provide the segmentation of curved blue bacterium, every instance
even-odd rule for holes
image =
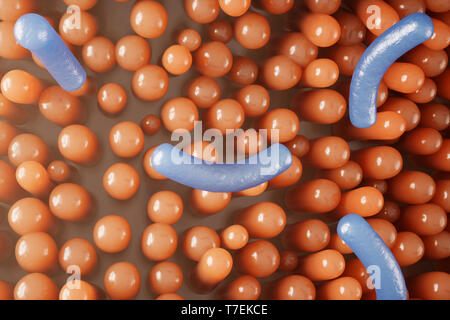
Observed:
[[[61,38],[44,17],[32,13],[21,16],[15,24],[14,31],[15,37],[19,44],[32,52],[36,57],[45,67],[57,82],[64,90],[71,91],[79,89],[84,83],[86,79],[86,73],[76,58]]]
[[[414,13],[404,18],[377,37],[365,51],[359,61],[354,71],[350,87],[349,104],[349,112],[352,125],[359,128],[368,128],[376,122],[377,102],[377,95],[380,82],[388,68],[400,57],[405,53],[430,38],[433,34],[434,30],[434,26],[430,17],[423,13]]]
[[[197,189],[214,192],[236,192],[257,186],[269,180],[282,173],[289,168],[292,163],[292,156],[290,152],[284,145],[276,143],[265,150],[242,161],[233,164],[208,162],[192,156],[169,144],[161,144],[153,151],[151,159],[152,167],[159,173],[170,179],[187,186]]]
[[[350,214],[343,217],[339,222],[337,228],[337,233],[341,238],[353,251],[366,268],[370,274],[369,270],[373,270],[375,275],[373,280],[377,296],[377,300],[407,300],[407,290],[404,278],[401,269],[392,253],[385,243],[372,227],[367,223],[365,219],[356,214]],[[374,272],[379,270],[379,273]]]

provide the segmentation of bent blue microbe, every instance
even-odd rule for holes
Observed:
[[[151,161],[153,168],[159,173],[170,179],[187,186],[197,189],[213,192],[236,192],[255,187],[277,176],[287,170],[292,163],[292,156],[288,148],[281,144],[277,143],[263,151],[246,159],[244,163],[225,164],[208,162],[192,156],[176,148],[169,144],[161,144],[153,151]]]
[[[351,248],[358,258],[367,269],[375,268],[381,271],[377,275],[379,278],[379,286],[375,285],[377,300],[407,300],[407,290],[405,281],[401,269],[394,256],[383,240],[364,218],[356,214],[350,214],[343,217],[338,223],[337,230],[339,237]]]
[[[349,104],[349,110],[350,120],[353,126],[360,128],[367,128],[371,126],[376,122],[377,112],[377,95],[380,82],[388,68],[399,58],[405,53],[433,36],[434,28],[432,20],[428,15],[421,13],[414,13],[404,18],[377,37],[365,51],[361,57],[354,71],[350,87]]]
[[[61,38],[44,17],[32,13],[21,16],[14,25],[14,35],[19,44],[33,53],[37,59],[41,62],[56,81],[64,90],[73,91],[82,87],[86,79],[86,73],[76,58]]]

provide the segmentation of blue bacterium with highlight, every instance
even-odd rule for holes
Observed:
[[[388,29],[373,41],[371,45],[366,49],[359,61],[354,71],[350,87],[349,104],[349,112],[352,125],[359,128],[368,128],[376,122],[377,102],[377,95],[380,82],[388,68],[399,58],[405,53],[430,38],[433,34],[434,30],[434,26],[430,17],[423,13],[414,13],[404,18]]]
[[[86,79],[86,73],[76,58],[61,38],[44,17],[36,14],[26,14],[19,18],[15,24],[14,31],[15,37],[19,44],[32,52],[35,56],[44,66],[62,88],[68,91],[73,91],[82,87]]]
[[[337,228],[337,232],[339,236],[353,251],[367,270],[376,269],[380,270],[379,276],[379,287],[375,286],[377,300],[407,300],[407,290],[404,278],[400,267],[392,253],[385,243],[377,233],[364,218],[356,214],[350,214],[343,217],[339,222]]]
[[[214,163],[208,162],[192,156],[176,148],[169,144],[162,144],[153,151],[151,159],[152,167],[159,173],[170,179],[187,186],[197,189],[213,192],[235,192],[255,187],[273,178],[282,173],[289,168],[292,163],[292,156],[290,152],[284,145],[276,143],[267,149],[246,159],[245,162],[230,164]]]

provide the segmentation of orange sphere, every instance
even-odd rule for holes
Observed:
[[[79,221],[85,219],[90,214],[93,205],[90,193],[80,185],[71,183],[66,183],[56,186],[51,193],[49,199],[49,204],[51,212],[60,219],[68,221]]]
[[[14,300],[58,300],[58,288],[54,282],[54,281],[44,274],[40,273],[30,273],[21,278],[16,284],[14,291]]]
[[[194,123],[199,119],[198,110],[196,106],[190,99],[181,97],[171,99],[164,104],[161,110],[161,119],[163,124],[167,130],[173,132],[177,130],[185,130],[190,131],[194,129]]]
[[[104,285],[106,292],[112,300],[126,300],[135,298],[139,292],[141,283],[141,279],[140,274],[138,270],[132,263],[126,262],[120,262],[112,265],[108,268],[105,274],[104,279]]]
[[[236,260],[238,267],[243,273],[259,278],[267,277],[275,273],[279,266],[280,262],[280,255],[276,247],[271,243],[265,240],[258,240],[248,244],[237,253]]]
[[[8,213],[8,221],[10,226],[17,234],[22,235],[33,232],[50,232],[54,226],[55,220],[48,207],[45,203],[38,199],[34,198],[23,198],[12,205]]]
[[[161,36],[167,28],[168,20],[168,15],[166,10],[164,6],[157,1],[149,0],[142,1],[136,2],[131,11],[130,16],[130,23],[133,30],[139,35],[143,37],[152,39]]]
[[[131,240],[131,228],[127,220],[121,216],[115,215],[111,215],[103,217],[97,221],[94,227],[93,235],[94,241],[97,247],[102,251],[108,253],[116,253],[125,250],[128,246]]]
[[[11,70],[5,74],[2,78],[1,83],[1,90],[3,95],[9,100],[16,103],[23,104],[37,104],[39,100],[40,95],[44,89],[44,85],[41,81],[32,75],[25,71],[21,70]]]
[[[232,99],[224,99],[219,101],[206,111],[205,117],[206,123],[209,128],[214,128],[219,130],[223,134],[227,134],[227,130],[233,131],[241,127],[244,122],[245,118],[244,110],[242,106],[236,100]]]
[[[61,17],[59,25],[59,33],[63,39],[73,45],[82,46],[97,35],[99,26],[98,27],[98,22],[95,16],[86,11],[80,11],[79,21],[80,23],[80,28],[74,28],[73,13],[66,13]]]
[[[187,72],[190,68],[192,64],[192,57],[190,51],[185,46],[181,45],[172,45],[164,51],[162,58],[162,64],[166,70],[170,73],[174,75],[180,75]]]
[[[115,50],[115,46],[111,40],[105,37],[96,37],[86,42],[83,46],[82,53],[83,60],[86,65],[93,71],[97,73],[104,73],[114,68],[116,63]]]
[[[110,146],[113,152],[118,156],[124,158],[130,158],[136,156],[143,150],[144,144],[144,134],[140,126],[133,122],[128,121],[117,123],[110,131],[109,136],[109,140]]]
[[[235,223],[243,226],[248,232],[250,237],[255,238],[263,238],[263,239],[275,237],[281,233],[286,225],[286,215],[283,209],[275,203],[269,202],[262,202],[246,208],[240,211],[235,218]]]
[[[61,88],[60,86],[50,86],[41,93],[39,100],[39,109],[42,115],[51,122],[63,127],[80,123],[84,120],[85,110],[81,102],[77,97]]]
[[[160,223],[173,224],[177,222],[181,217],[183,213],[183,201],[179,195],[172,191],[160,191],[153,194],[150,198],[147,205],[147,213],[150,220],[156,223]]]
[[[231,200],[231,193],[219,193],[193,189],[191,195],[191,204],[198,214],[208,216],[216,213],[221,211],[226,208]]]
[[[97,264],[98,259],[98,255],[93,245],[88,241],[84,239],[80,238],[73,238],[64,243],[59,252],[59,263],[61,267],[66,273],[70,273],[74,271],[72,266],[76,266],[79,268],[80,276],[85,276],[93,272]]]
[[[194,53],[194,63],[197,69],[202,75],[214,78],[221,77],[225,75],[230,71],[232,66],[233,60],[232,54],[230,50],[224,43],[216,41],[208,42],[201,45],[199,49]]]
[[[115,50],[115,54],[118,65],[122,68],[129,71],[135,71],[146,65],[150,61],[152,54],[152,50],[147,40],[139,36],[135,35],[129,35],[122,38],[116,43]]]
[[[109,167],[105,173],[103,177],[103,186],[106,192],[113,198],[120,200],[127,200],[131,198],[135,195],[139,188],[140,184],[140,179],[139,175],[136,170],[131,166],[125,163],[116,163]]]
[[[175,230],[171,225],[159,223],[153,223],[146,228],[142,236],[141,245],[142,251],[145,257],[150,260],[155,261],[162,261],[167,259],[171,257],[175,252],[177,248],[178,242],[178,238],[177,234]]]
[[[145,101],[152,101],[157,100],[163,97],[166,93],[168,89],[169,84],[169,80],[167,72],[159,66],[150,64],[142,67],[135,72],[132,79],[132,88],[135,95],[139,98]]]
[[[87,127],[82,125],[71,125],[64,128],[60,133],[58,139],[58,148],[60,152],[67,160],[83,165],[92,165],[98,160],[100,147],[98,139],[93,131]]]
[[[127,96],[126,92],[123,87],[118,84],[114,83],[108,83],[101,87],[97,94],[97,98],[98,104],[102,110],[109,114],[117,114],[121,112],[125,107],[127,103]]]
[[[226,13],[228,15],[234,17],[238,17],[242,15],[247,12],[250,6],[251,2],[251,0],[218,0],[221,10]]]
[[[42,232],[33,232],[22,236],[17,242],[15,252],[16,259],[21,268],[31,273],[36,272],[48,273],[49,272],[54,271],[57,261],[58,250],[54,239],[46,233]]]

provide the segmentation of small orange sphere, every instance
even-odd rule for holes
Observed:
[[[420,260],[423,256],[425,252],[425,248],[423,242],[419,236],[412,232],[399,232],[397,235],[397,239],[392,248],[391,249],[394,256],[401,267],[405,267],[414,264]]]
[[[104,277],[104,285],[106,292],[111,299],[116,300],[127,300],[135,298],[139,292],[141,283],[141,279],[140,274],[138,270],[132,263],[126,262],[119,262],[110,266],[107,270]]]
[[[209,128],[214,128],[219,130],[223,134],[227,134],[227,130],[233,131],[241,127],[245,119],[245,115],[243,107],[236,100],[232,99],[224,99],[219,101],[206,111],[205,117],[206,123]]]
[[[98,291],[94,286],[87,282],[82,280],[72,280],[65,283],[61,289],[59,293],[59,300],[99,300],[99,295]]]
[[[81,102],[77,97],[61,88],[60,86],[50,86],[41,93],[39,100],[39,109],[42,115],[51,122],[63,127],[74,124],[80,123],[84,120],[85,110]]]
[[[50,150],[46,143],[41,138],[37,136],[32,134],[24,133],[16,136],[12,139],[9,145],[8,152],[8,159],[14,166],[18,166],[24,162],[29,161],[36,161],[44,166],[48,165],[50,158]]]
[[[263,238],[263,239],[275,237],[281,233],[286,225],[286,215],[283,209],[275,203],[269,202],[262,202],[246,208],[240,211],[235,218],[235,223],[244,226],[248,232],[250,237],[255,238]]]
[[[16,245],[15,254],[17,262],[20,266],[20,267],[28,272],[40,272],[45,273],[54,271],[57,261],[58,250],[55,241],[49,234],[42,232],[34,232],[23,235],[17,242]]]
[[[220,235],[222,246],[230,250],[238,250],[244,247],[248,243],[249,235],[247,229],[241,225],[236,224],[228,227],[223,230]]]
[[[304,252],[315,252],[324,249],[330,241],[330,231],[327,225],[319,219],[308,219],[288,226],[283,234],[283,244],[289,249]]]
[[[257,300],[261,293],[261,285],[257,279],[251,276],[247,275],[243,275],[229,283],[224,290],[223,294],[223,298],[229,300]]]
[[[313,281],[321,281],[334,279],[340,276],[344,272],[345,266],[345,261],[341,253],[335,250],[329,249],[317,252],[304,257],[300,260],[299,265],[299,273],[307,277]]]
[[[261,79],[269,89],[276,90],[286,90],[291,88],[295,86],[300,80],[302,75],[302,71],[301,67],[288,57],[284,55],[277,55],[268,59],[263,63],[260,74],[261,74]]]
[[[184,7],[185,11],[189,18],[198,23],[203,24],[210,23],[214,21],[218,17],[220,10],[219,2],[216,0],[184,0]]]
[[[221,211],[227,207],[231,200],[231,193],[219,193],[193,189],[191,195],[191,204],[198,214],[208,216],[216,213]]]
[[[314,60],[305,67],[302,77],[301,82],[303,86],[307,87],[324,88],[329,87],[336,83],[339,77],[339,68],[335,61],[325,58],[324,58]]]
[[[135,35],[129,35],[122,38],[116,43],[115,50],[115,54],[118,65],[122,68],[129,71],[135,71],[146,65],[150,61],[152,54],[152,50],[147,40],[139,36]]]
[[[52,183],[50,179],[49,175],[45,167],[38,162],[34,161],[25,161],[18,166],[16,170],[16,179],[18,184],[25,190],[37,197],[41,198],[45,198],[50,192],[52,187]]]
[[[8,221],[10,226],[17,234],[22,235],[33,232],[50,232],[54,226],[55,220],[48,207],[45,203],[38,199],[34,198],[23,198],[12,205],[8,213]]]
[[[272,297],[276,300],[314,300],[316,295],[316,290],[314,285],[311,280],[303,276],[297,275],[290,275],[276,281],[273,286]]]
[[[57,186],[51,192],[49,199],[49,204],[51,212],[57,217],[63,220],[70,221],[79,221],[85,218],[90,214],[92,207],[92,199],[90,194],[86,189],[79,185],[71,183],[65,183]]]
[[[162,64],[166,70],[170,73],[174,75],[180,75],[187,72],[190,68],[192,64],[192,57],[190,51],[185,46],[181,45],[172,45],[164,51],[162,58]]]
[[[208,42],[201,45],[199,49],[195,51],[194,56],[194,63],[197,69],[202,75],[214,78],[221,77],[225,75],[230,71],[232,66],[233,60],[232,54],[230,50],[224,43],[216,41]]]
[[[37,104],[39,100],[41,94],[44,89],[44,85],[41,80],[38,79],[29,73],[25,71],[21,70],[12,70],[3,75],[1,82],[1,90],[3,95],[9,100],[16,103],[23,104]]]
[[[144,134],[140,126],[133,122],[129,121],[117,123],[110,131],[109,136],[109,140],[110,146],[113,152],[118,156],[124,158],[129,158],[133,157],[137,155],[143,150],[144,144]]]
[[[148,280],[150,287],[153,291],[159,295],[163,294],[174,293],[179,290],[183,283],[183,274],[181,268],[177,264],[172,262],[166,261],[157,264],[153,266],[149,273]]]
[[[136,33],[142,37],[151,39],[159,37],[163,34],[167,27],[168,21],[168,15],[166,10],[164,6],[157,1],[149,0],[142,1],[136,2],[131,11],[130,16],[130,23],[132,28]]]
[[[94,227],[93,235],[94,241],[97,247],[102,251],[108,253],[116,253],[125,250],[128,246],[131,240],[131,228],[127,220],[121,216],[115,215],[111,215],[103,217],[97,221]]]
[[[335,169],[341,167],[347,163],[350,157],[350,149],[348,143],[343,139],[339,137],[335,136],[328,136],[320,138],[311,141],[310,145],[310,149],[305,159],[308,164],[314,167],[322,169]]]
[[[196,266],[192,279],[192,285],[195,292],[202,293],[208,293],[213,290],[216,286],[230,274],[233,266],[233,259],[230,253],[224,249],[220,248],[212,248],[207,250],[201,258]]]
[[[169,85],[169,80],[167,72],[159,66],[150,64],[142,67],[135,72],[132,79],[132,88],[135,95],[139,98],[145,101],[152,101],[157,100],[163,97],[166,93],[168,89]]]
[[[300,19],[298,20],[297,24],[301,32],[315,45],[319,47],[329,47],[336,43],[339,39],[341,35],[341,29],[339,24],[337,20],[333,17],[327,14],[321,13],[306,13],[301,15]]]
[[[178,242],[178,238],[177,234],[175,230],[171,225],[159,223],[153,223],[146,228],[142,236],[141,245],[142,251],[145,257],[153,261],[162,261],[167,259],[171,257],[175,252],[177,248]]]
[[[111,70],[115,66],[116,62],[115,51],[115,47],[112,41],[105,37],[96,37],[86,42],[83,46],[82,53],[83,60],[88,67],[93,71],[97,73],[104,73]]]
[[[97,94],[97,98],[98,104],[102,110],[109,114],[117,114],[121,112],[125,107],[127,103],[127,96],[126,92],[123,87],[118,84],[114,83],[109,83],[101,87]]]
[[[248,244],[237,253],[236,260],[239,269],[244,273],[257,278],[262,278],[267,277],[275,273],[279,266],[280,262],[280,255],[276,247],[271,243],[265,240],[258,240]]]
[[[80,238],[73,238],[64,243],[59,252],[59,263],[61,267],[66,273],[70,273],[74,272],[73,266],[77,266],[79,271],[80,276],[85,276],[93,272],[97,264],[98,259],[98,255],[96,250],[92,244],[88,241],[84,239]]]
[[[362,290],[361,286],[357,280],[351,277],[340,277],[340,278],[330,281],[322,285],[318,289],[317,294],[317,298],[321,300],[360,300],[362,296]]]
[[[212,106],[219,101],[221,94],[221,90],[219,85],[216,80],[212,78],[204,76],[199,77],[195,78],[188,84],[187,90],[187,97],[193,101],[199,108],[208,108]]]
[[[229,42],[232,39],[233,35],[233,29],[232,25],[228,22],[227,21],[218,19],[218,20],[213,21],[208,27],[208,36],[210,40],[215,41],[219,41],[225,43]]]
[[[253,12],[248,12],[236,19],[234,26],[234,37],[244,48],[249,49],[258,49],[264,47],[268,42],[270,38],[271,32],[270,25],[268,21],[263,15]]]
[[[200,35],[196,30],[192,29],[183,29],[178,35],[177,40],[178,44],[185,46],[191,52],[196,50],[200,47],[202,40],[202,39]]]
[[[141,127],[143,131],[146,135],[152,135],[157,133],[161,127],[161,122],[160,118],[154,115],[150,114],[149,114],[142,119],[141,123]]]
[[[233,17],[237,17],[241,16],[248,11],[249,8],[251,3],[251,0],[218,0],[220,7],[224,13],[225,12],[228,15]]]
[[[21,278],[16,284],[14,291],[14,300],[58,300],[58,288],[54,282],[54,281],[44,274],[40,273],[30,273]]]
[[[148,202],[147,207],[147,212],[149,219],[153,222],[158,223],[173,224],[177,222],[181,217],[183,213],[183,201],[179,195],[172,191],[158,191],[151,196]]]
[[[120,200],[127,200],[131,198],[135,195],[139,188],[140,184],[140,179],[139,175],[136,170],[131,166],[125,163],[116,163],[109,167],[105,173],[103,177],[103,186],[106,192],[113,198]]]
[[[161,110],[161,118],[162,122],[166,129],[172,132],[179,130],[185,130],[190,131],[194,129],[194,122],[198,120],[198,110],[196,106],[190,99],[181,97],[171,99],[164,104]]]
[[[71,125],[64,128],[60,133],[58,139],[58,148],[60,152],[67,160],[83,165],[92,165],[98,160],[100,147],[98,139],[93,131],[87,127],[82,125]]]
[[[95,37],[98,32],[98,22],[95,16],[90,13],[86,11],[80,11],[79,22],[79,28],[75,27],[74,28],[73,13],[66,13],[61,17],[59,25],[59,33],[63,39],[71,44],[79,46],[83,45]]]
[[[220,247],[220,238],[216,231],[208,227],[204,226],[196,226],[189,229],[184,233],[182,241],[182,249],[184,254],[190,259],[195,261],[199,261],[207,250]]]

